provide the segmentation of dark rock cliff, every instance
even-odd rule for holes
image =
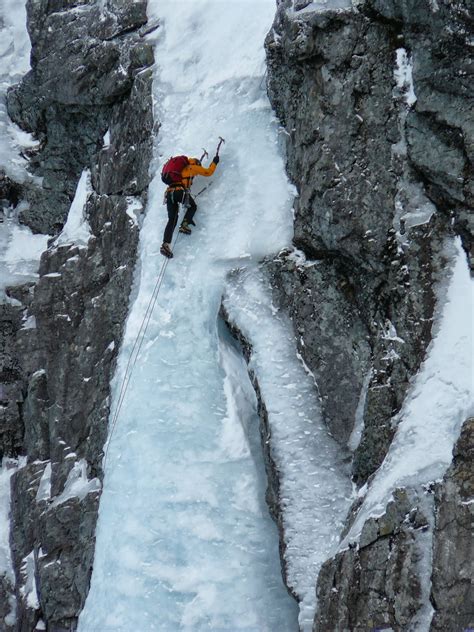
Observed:
[[[411,378],[416,374],[430,341],[437,283],[442,280],[449,256],[448,242],[458,234],[469,257],[472,253],[473,160],[474,131],[471,41],[474,19],[470,2],[367,0],[344,10],[316,10],[307,2],[279,1],[275,21],[266,41],[269,95],[286,137],[287,171],[297,188],[294,243],[299,252],[284,252],[266,265],[274,287],[276,301],[290,312],[303,358],[316,377],[324,415],[332,436],[353,450],[353,478],[359,486],[367,482],[383,461],[395,432],[395,423]],[[319,612],[314,630],[365,630],[388,625],[397,630],[415,629],[430,606],[421,575],[431,574],[432,630],[459,630],[471,624],[473,595],[460,557],[452,560],[448,545],[466,551],[465,510],[459,508],[456,475],[451,469],[433,498],[433,490],[405,489],[398,491],[378,524],[365,525],[366,540],[328,561],[321,571],[318,587]],[[457,454],[463,454],[471,426],[466,426]],[[452,525],[445,517],[455,505],[460,513]]]
[[[0,604],[11,603],[12,594],[16,601],[16,626],[0,607],[0,630],[33,631],[41,618],[49,630],[74,630],[88,591],[94,547],[94,537],[102,472],[101,464],[110,404],[110,382],[121,340],[133,274],[141,215],[146,201],[153,128],[151,91],[153,50],[143,37],[146,30],[146,0],[138,2],[79,0],[27,0],[28,28],[32,44],[31,71],[8,94],[8,110],[14,121],[41,141],[37,152],[30,155],[30,170],[43,178],[41,188],[33,183],[14,189],[29,203],[19,219],[34,231],[54,235],[62,229],[82,171],[89,169],[91,182],[85,212],[91,235],[83,243],[54,237],[41,258],[38,282],[6,289],[11,302],[2,309],[2,341],[5,352],[2,361],[3,396],[0,447],[2,456],[26,456],[26,464],[12,476],[11,552],[16,585],[0,581]]]

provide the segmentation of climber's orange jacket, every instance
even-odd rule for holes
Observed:
[[[194,177],[198,175],[208,177],[213,174],[217,166],[215,162],[211,162],[208,168],[202,167],[199,160],[195,158],[189,158],[189,164],[181,171],[181,182],[175,182],[167,188],[166,193],[171,190],[180,189],[190,189]]]

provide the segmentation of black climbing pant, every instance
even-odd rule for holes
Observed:
[[[168,222],[165,229],[163,241],[167,243],[171,243],[172,237],[177,223],[179,212],[179,204],[187,202],[187,209],[183,221],[191,223],[197,208],[195,201],[189,193],[182,189],[176,189],[168,192],[166,200],[168,215]]]

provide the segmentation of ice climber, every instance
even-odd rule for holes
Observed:
[[[185,156],[178,156],[170,159],[162,169],[162,180],[169,185],[165,193],[168,216],[168,221],[164,232],[163,243],[160,249],[161,254],[169,258],[173,257],[171,246],[172,237],[179,216],[179,203],[186,207],[186,212],[179,229],[181,233],[188,235],[192,232],[190,227],[195,225],[193,218],[197,208],[196,203],[190,193],[190,189],[195,176],[200,175],[208,177],[213,174],[219,161],[219,156],[217,152],[208,168],[203,167],[200,160],[196,158],[189,158]]]

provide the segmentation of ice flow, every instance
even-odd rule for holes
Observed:
[[[164,259],[159,253],[166,217],[159,171],[164,159],[173,154],[199,155],[204,145],[213,156],[211,145],[220,134],[227,140],[212,186],[198,199],[197,226],[190,237],[180,235],[174,249],[175,257],[169,264],[139,360],[136,365],[110,447],[97,530],[97,542],[91,588],[78,628],[83,632],[205,630],[289,631],[297,629],[297,608],[283,586],[279,569],[277,533],[264,504],[262,467],[257,465],[255,401],[242,361],[224,333],[218,331],[218,313],[226,275],[238,259],[245,261],[276,252],[291,241],[293,189],[288,185],[278,148],[277,129],[263,86],[264,64],[263,40],[273,18],[274,0],[228,2],[201,0],[181,3],[179,13],[174,2],[150,2],[149,11],[161,21],[156,47],[155,95],[156,117],[162,124],[155,151],[154,179],[141,239],[134,300],[129,315],[114,388],[115,404],[128,358]],[[201,178],[197,190],[209,182]]]

